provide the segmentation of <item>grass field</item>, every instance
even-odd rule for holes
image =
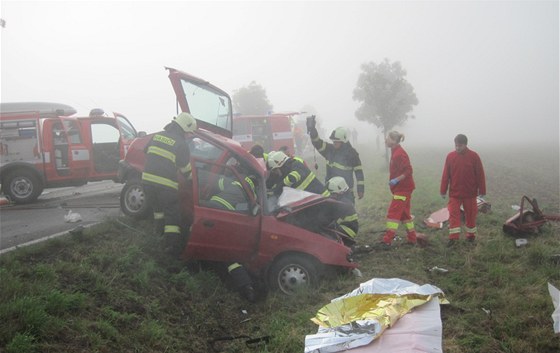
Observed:
[[[417,188],[413,195],[412,206],[418,230],[428,235],[431,244],[425,248],[406,248],[398,246],[394,250],[359,255],[363,278],[344,276],[324,281],[317,287],[289,297],[269,292],[254,305],[244,301],[235,293],[221,272],[199,264],[184,264],[167,258],[160,251],[158,240],[147,233],[151,223],[123,218],[111,220],[83,232],[18,250],[0,257],[0,352],[303,352],[305,335],[315,333],[317,328],[310,320],[320,308],[334,298],[350,291],[369,278],[401,278],[420,284],[432,284],[442,289],[451,304],[442,306],[443,351],[447,353],[551,353],[560,351],[560,336],[553,334],[551,314],[554,308],[546,287],[549,282],[560,289],[560,264],[554,255],[560,254],[560,224],[548,222],[538,234],[526,236],[529,245],[517,249],[514,237],[502,233],[502,223],[516,212],[510,206],[518,204],[523,194],[536,199],[546,213],[560,213],[560,193],[558,149],[510,148],[478,149],[486,169],[488,186],[487,199],[492,205],[492,213],[478,215],[479,238],[474,246],[463,243],[452,249],[446,247],[447,229],[437,230],[422,228],[422,220],[446,203],[439,197],[439,178],[447,150],[421,148],[409,149],[403,144],[411,156]],[[360,220],[359,244],[372,244],[378,241],[384,229],[386,209],[390,199],[382,151],[360,148],[366,176],[366,196],[357,203]],[[269,337],[249,348],[243,338],[210,343],[215,339],[234,336]],[[448,269],[447,273],[426,271],[434,266]]]

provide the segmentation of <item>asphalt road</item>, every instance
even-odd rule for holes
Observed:
[[[7,252],[18,246],[22,246],[66,233],[70,230],[80,226],[86,227],[112,217],[118,217],[120,213],[119,196],[123,185],[109,181],[89,183],[83,186],[52,189],[46,189],[36,202],[26,205],[14,205],[0,206],[0,254]],[[76,222],[67,222],[65,218],[70,211],[78,214],[82,221]]]

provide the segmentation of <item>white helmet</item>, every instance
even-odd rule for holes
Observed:
[[[183,112],[173,119],[185,132],[191,132],[197,129],[197,123],[195,118],[190,114],[186,112]]]
[[[271,169],[279,168],[283,166],[289,158],[284,152],[280,151],[273,151],[269,153],[267,163],[268,168]]]
[[[344,178],[339,176],[334,176],[336,177],[333,177],[327,181],[327,186],[328,190],[332,193],[342,193],[346,192],[349,188],[348,184],[347,183]]]
[[[342,127],[339,127],[332,131],[330,138],[331,140],[336,142],[336,141],[345,143],[348,142],[348,134],[346,129]]]

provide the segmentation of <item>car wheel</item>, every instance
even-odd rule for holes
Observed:
[[[273,263],[269,272],[269,284],[272,290],[279,290],[288,295],[294,294],[297,290],[311,286],[317,283],[319,275],[319,267],[316,261],[307,257],[300,255],[291,255],[279,259]]]
[[[120,200],[121,210],[126,215],[138,219],[142,219],[147,218],[151,210],[151,208],[147,202],[147,198],[140,180],[128,180],[121,191]]]
[[[30,203],[36,200],[43,191],[43,186],[39,178],[33,173],[27,170],[15,170],[7,175],[2,186],[5,195],[9,197],[11,201],[20,204]]]

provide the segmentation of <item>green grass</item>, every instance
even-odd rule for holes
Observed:
[[[421,221],[432,212],[446,205],[439,195],[439,177],[446,151],[419,150],[408,150],[414,167],[417,188],[413,194],[412,207],[417,229],[429,237],[430,245],[425,248],[408,248],[397,246],[394,250],[358,255],[364,278],[341,276],[320,283],[317,288],[302,291],[291,297],[271,292],[255,304],[248,304],[234,292],[222,271],[196,264],[185,264],[168,258],[160,252],[159,239],[143,232],[151,227],[148,221],[112,220],[85,230],[82,234],[70,235],[5,254],[0,259],[0,352],[213,352],[209,341],[230,336],[271,337],[253,348],[247,347],[244,339],[218,341],[213,344],[220,352],[303,352],[305,335],[315,333],[317,328],[309,319],[333,298],[348,292],[370,278],[402,278],[419,284],[430,283],[442,289],[451,304],[442,306],[443,348],[445,353],[495,352],[522,353],[560,352],[560,337],[553,334],[551,314],[554,308],[547,290],[548,281],[560,289],[560,266],[552,257],[560,252],[560,224],[548,222],[539,234],[527,236],[528,247],[515,248],[514,238],[502,232],[502,223],[515,212],[510,205],[518,204],[523,194],[537,198],[540,206],[550,213],[559,213],[558,157],[524,150],[516,152],[495,150],[480,151],[487,172],[488,199],[492,204],[492,212],[478,217],[479,238],[474,246],[463,242],[451,249],[446,247],[446,229],[438,230],[424,228]],[[387,184],[388,177],[381,153],[362,153],[366,177],[366,196],[357,203],[360,220],[359,244],[372,244],[382,237],[390,195]],[[435,266],[447,269],[447,273],[427,271]]]

